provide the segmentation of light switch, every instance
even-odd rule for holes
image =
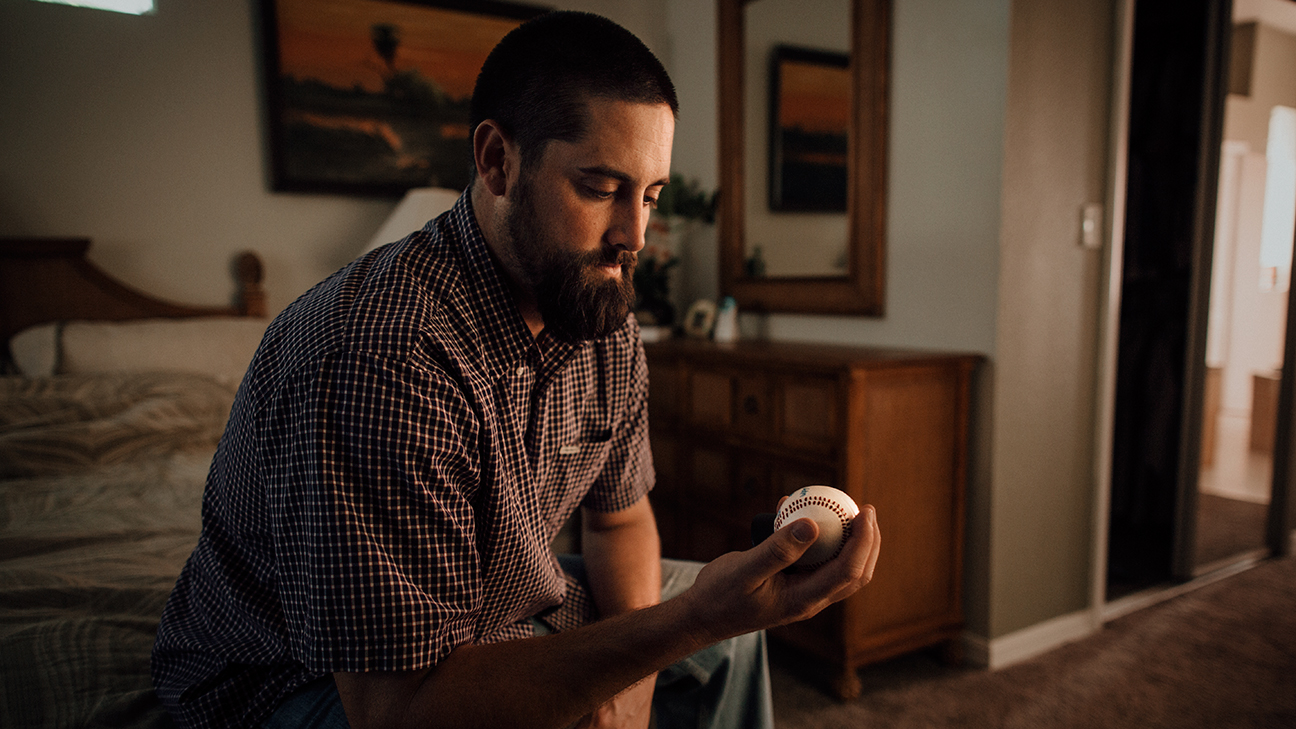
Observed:
[[[1083,248],[1090,249],[1097,249],[1102,247],[1103,241],[1102,229],[1103,211],[1103,205],[1095,202],[1082,206],[1082,213],[1080,243]]]

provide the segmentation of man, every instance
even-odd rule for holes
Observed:
[[[154,681],[163,702],[182,726],[568,726],[647,727],[657,672],[674,693],[734,636],[757,636],[763,628],[807,617],[870,580],[879,544],[872,508],[866,508],[842,556],[810,575],[784,573],[818,534],[813,522],[799,520],[748,552],[725,554],[660,602],[663,578],[655,525],[647,498],[653,476],[647,440],[647,369],[633,316],[631,274],[653,203],[667,181],[677,101],[664,69],[634,35],[595,15],[556,12],[524,24],[500,43],[483,67],[473,98],[474,183],[452,210],[404,240],[357,260],[300,298],[272,323],[240,389],[204,495],[203,534],[166,607],[154,652]],[[763,656],[748,652],[708,675],[691,677],[730,726],[769,724]],[[578,504],[583,514],[583,562],[561,568],[547,545]],[[743,672],[758,675],[738,690],[724,682]]]

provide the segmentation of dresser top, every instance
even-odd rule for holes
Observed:
[[[746,340],[725,344],[704,340],[676,338],[644,345],[650,359],[667,358],[683,358],[694,361],[731,362],[739,359],[744,362],[825,369],[863,369],[901,365],[912,366],[926,363],[948,365],[956,362],[970,368],[985,358],[981,354],[946,352],[929,350],[877,348],[811,343]]]

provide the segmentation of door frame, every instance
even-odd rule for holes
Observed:
[[[1107,193],[1108,218],[1104,289],[1099,317],[1094,442],[1093,542],[1091,552],[1090,618],[1094,629],[1124,613],[1234,572],[1228,568],[1178,587],[1156,588],[1119,608],[1108,607],[1107,590],[1120,310],[1124,260],[1131,90],[1133,58],[1135,0],[1118,0],[1116,12]],[[1209,318],[1210,272],[1212,261],[1215,198],[1200,199],[1207,189],[1218,188],[1219,149],[1204,149],[1214,133],[1208,129],[1202,141],[1202,165],[1214,164],[1214,170],[1201,170],[1213,184],[1200,186],[1195,210],[1197,230],[1185,369],[1184,404],[1177,488],[1175,544],[1172,549],[1172,571],[1177,578],[1192,580],[1205,372],[1205,349]],[[1265,541],[1273,556],[1290,556],[1296,549],[1296,501],[1291,494],[1296,482],[1296,296],[1289,295],[1276,431],[1270,504]],[[1232,25],[1231,2],[1224,0],[1217,18],[1215,53],[1227,54]],[[1220,61],[1214,84],[1226,84],[1227,65]],[[1217,121],[1222,131],[1223,109],[1218,110]]]

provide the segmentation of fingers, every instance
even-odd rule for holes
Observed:
[[[870,548],[865,565],[865,582],[871,582],[880,552],[881,538],[880,528],[877,522],[876,513],[876,509],[870,505],[866,505],[866,509],[868,513],[868,527],[872,533],[870,543]]]
[[[866,504],[852,523],[851,535],[837,557],[808,574],[795,589],[805,595],[817,594],[825,596],[827,603],[836,602],[852,594],[871,581],[873,576],[880,551],[880,531],[877,524],[875,508]]]
[[[749,576],[753,583],[762,582],[796,562],[814,542],[819,534],[818,526],[809,519],[799,519],[781,528],[753,549],[755,556]]]

